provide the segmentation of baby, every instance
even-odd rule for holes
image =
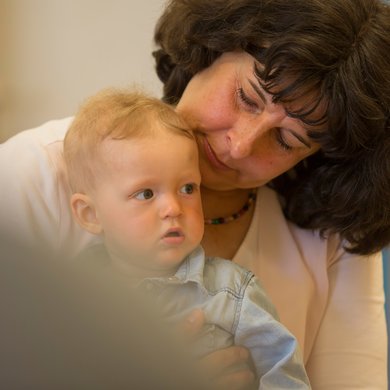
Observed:
[[[169,318],[179,321],[195,308],[203,310],[206,319],[200,342],[201,355],[236,344],[248,347],[253,359],[260,389],[310,389],[309,382],[293,336],[278,322],[276,313],[256,277],[249,271],[227,260],[206,257],[200,245],[204,230],[204,221],[200,192],[201,177],[198,165],[198,152],[196,139],[186,123],[172,108],[159,100],[134,91],[105,90],[88,100],[82,107],[71,125],[64,142],[64,152],[72,193],[70,203],[74,217],[81,227],[102,238],[105,250],[104,260],[118,269],[146,294],[153,294]]]

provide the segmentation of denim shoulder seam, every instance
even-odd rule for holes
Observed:
[[[241,284],[240,289],[240,293],[239,291],[240,296],[238,300],[236,305],[236,309],[234,315],[234,319],[232,325],[232,333],[235,334],[241,317],[241,314],[242,306],[245,295],[249,282],[253,279],[254,275],[251,271],[248,271],[244,273],[243,281]]]

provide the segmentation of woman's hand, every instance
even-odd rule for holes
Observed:
[[[250,354],[247,349],[239,346],[232,346],[211,353],[200,360],[200,368],[201,372],[205,377],[207,382],[213,390],[242,390],[247,389],[255,384],[255,374],[250,369],[252,365]],[[194,309],[181,325],[182,330],[189,338],[195,338],[200,331],[205,322],[204,312],[199,309]],[[238,369],[235,367],[241,367]],[[232,370],[233,367],[236,369]]]
[[[201,360],[201,368],[207,377],[212,389],[229,390],[242,390],[252,388],[255,384],[255,374],[250,370],[251,364],[251,358],[248,350],[239,346],[233,346],[220,350],[218,350],[208,355]],[[232,367],[241,366],[241,368],[232,370]]]

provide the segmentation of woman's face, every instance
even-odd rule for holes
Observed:
[[[177,106],[177,111],[183,115],[197,132],[197,140],[200,153],[200,167],[202,175],[202,184],[210,189],[226,190],[261,186],[288,170],[300,161],[318,150],[320,146],[313,142],[307,134],[307,128],[302,122],[287,115],[282,105],[272,103],[272,97],[262,89],[254,73],[255,58],[244,52],[231,52],[224,54],[209,67],[193,77],[186,88],[180,101]]]

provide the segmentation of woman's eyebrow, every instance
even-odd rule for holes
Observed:
[[[263,102],[265,104],[266,104],[266,100],[265,96],[259,87],[252,79],[248,78],[248,81],[254,90]],[[300,135],[300,134],[293,130],[289,129],[292,135],[296,138],[304,145],[311,150],[312,146],[303,136]],[[254,64],[254,74],[256,78],[257,80],[258,78],[255,71],[256,69],[256,64]],[[308,131],[307,129],[304,130]]]
[[[303,144],[308,148],[311,149],[312,147],[312,145],[303,137],[300,134],[293,130],[289,129],[289,130],[293,136],[294,136]]]
[[[250,79],[247,79],[254,90],[265,104],[266,103],[266,99],[264,95],[258,86]],[[290,129],[289,131],[303,144],[310,149],[312,146],[306,139],[296,132]]]
[[[264,104],[266,103],[266,99],[265,96],[257,84],[250,79],[248,77],[248,81],[254,90],[258,95],[260,97]]]

